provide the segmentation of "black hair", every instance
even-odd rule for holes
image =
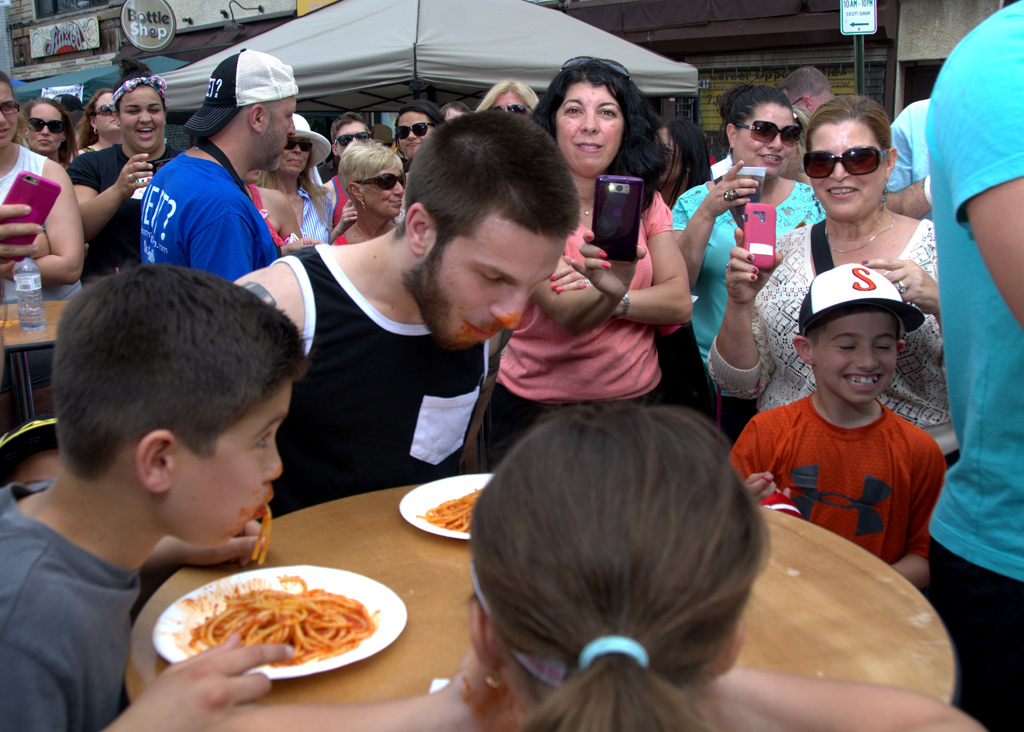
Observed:
[[[418,112],[426,115],[436,127],[443,124],[445,120],[440,108],[433,102],[423,99],[408,102],[400,107],[395,118],[397,127],[397,120],[404,114],[408,112]]]
[[[775,87],[763,85],[736,84],[724,92],[719,99],[718,107],[722,122],[720,129],[719,142],[726,150],[730,147],[727,134],[727,124],[744,124],[751,118],[758,107],[767,104],[774,104],[792,111],[792,105],[784,92]]]
[[[710,181],[712,179],[707,140],[703,131],[689,119],[673,119],[666,122],[661,127],[667,131],[673,147],[665,152],[671,158],[668,164],[668,170],[673,170],[677,162],[681,162],[680,174],[671,192],[671,200],[675,201],[685,191],[681,190],[685,176],[687,190]]]
[[[134,58],[129,57],[121,60],[119,65],[121,73],[120,79],[114,87],[115,91],[126,81],[131,79],[148,77],[153,75],[151,68],[144,63]],[[119,113],[120,105],[123,97],[117,99],[115,107]],[[162,95],[161,97],[161,104],[166,111],[166,103]]]
[[[167,265],[140,265],[97,280],[70,302],[62,318],[61,337],[54,352],[53,381],[62,464],[79,477],[96,478],[106,473],[121,446],[156,429],[168,429],[195,454],[210,455],[220,434],[302,374],[306,360],[300,334],[288,317],[247,290],[211,273]]]
[[[657,117],[649,101],[632,81],[602,61],[592,60],[561,70],[552,81],[533,113],[533,119],[554,138],[556,134],[555,118],[569,88],[576,83],[585,83],[593,87],[605,86],[620,105],[625,123],[620,149],[608,169],[607,174],[638,177],[644,180],[644,210],[650,205],[658,191],[660,180],[666,166],[663,152],[657,141]]]

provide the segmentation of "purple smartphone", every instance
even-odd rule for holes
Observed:
[[[602,175],[596,179],[593,220],[594,244],[603,249],[611,260],[632,261],[636,259],[644,186],[643,180],[635,177]]]
[[[16,178],[2,204],[28,204],[32,210],[28,215],[5,219],[1,223],[32,223],[43,225],[60,193],[60,186],[53,182],[26,172],[22,172]],[[31,245],[35,239],[35,235],[23,235],[9,238],[5,240],[5,244],[21,246]],[[16,258],[17,262],[22,258]]]

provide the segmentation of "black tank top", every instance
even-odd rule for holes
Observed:
[[[315,322],[308,373],[295,384],[289,413],[278,433],[277,442],[284,466],[282,477],[275,484],[274,513],[281,514],[334,499],[397,486],[426,482],[458,474],[460,456],[478,387],[482,385],[486,369],[485,344],[451,352],[437,345],[425,327],[388,321],[363,298],[340,269],[328,269],[320,249],[329,255],[330,246],[304,249],[283,261],[292,264],[301,283],[306,272],[313,295],[314,310],[306,301],[306,323]]]

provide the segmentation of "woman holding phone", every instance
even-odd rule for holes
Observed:
[[[579,199],[580,227],[566,242],[560,269],[534,291],[504,355],[492,400],[493,444],[499,451],[502,443],[521,432],[553,405],[618,400],[657,400],[662,377],[655,340],[655,326],[687,324],[692,310],[686,267],[671,233],[671,214],[657,190],[666,164],[657,139],[658,118],[624,67],[613,61],[586,57],[567,60],[536,108],[533,119],[552,135],[569,166]],[[636,260],[611,262],[604,251],[592,244],[596,181],[602,175],[632,176],[643,180],[642,214]]]
[[[754,194],[760,192],[760,202],[776,206],[778,235],[802,225],[810,225],[822,219],[824,213],[811,187],[781,177],[796,149],[796,144],[803,132],[784,93],[774,87],[739,84],[726,91],[719,102],[723,131],[728,139],[734,165],[720,179],[690,189],[677,200],[673,212],[676,240],[687,264],[693,294],[698,298],[694,306],[693,327],[702,359],[706,363],[711,344],[719,330],[727,301],[725,274],[738,216]],[[734,440],[756,410],[754,402],[727,395],[723,397],[719,420],[724,431]],[[740,175],[743,166],[764,167],[763,186],[755,179]]]
[[[892,411],[931,434],[949,460],[958,447],[951,421],[943,358],[934,225],[895,214],[886,207],[887,183],[897,157],[885,111],[868,97],[842,96],[825,103],[813,113],[807,130],[804,169],[828,216],[815,227],[802,227],[778,238],[775,268],[756,271],[743,248],[733,247],[725,278],[730,289],[724,319],[708,359],[712,376],[729,392],[752,400],[761,392],[761,409],[787,404],[810,394],[815,388],[812,369],[799,358],[793,344],[800,307],[815,274],[832,265],[857,263],[881,271],[895,283],[905,302],[912,303],[926,314],[925,324],[906,336],[906,347],[899,353],[894,379],[879,400]],[[814,242],[816,229],[820,234],[818,246]]]
[[[80,288],[78,281],[81,274],[84,255],[82,227],[71,183],[61,164],[33,152],[14,141],[18,130],[19,105],[14,96],[9,78],[0,72],[0,202],[3,202],[19,174],[24,172],[47,179],[61,186],[61,192],[45,220],[45,232],[36,236],[34,258],[41,272],[44,300],[65,299]],[[0,266],[0,273],[5,279],[12,280],[13,261]],[[14,286],[5,289],[4,302],[16,302]]]
[[[166,85],[161,77],[152,75],[148,67],[127,59],[122,65],[122,78],[112,96],[123,142],[75,159],[68,169],[80,207],[86,240],[90,243],[83,273],[83,278],[108,273],[140,261],[139,235],[141,220],[141,201],[146,185],[160,166],[182,151],[164,144],[166,109],[164,98]]]

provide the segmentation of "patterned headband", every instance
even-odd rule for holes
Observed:
[[[159,76],[154,75],[147,77],[138,77],[127,80],[113,92],[113,103],[116,105],[123,96],[128,93],[135,90],[138,86],[145,85],[150,86],[157,91],[163,101],[165,98],[166,82]]]

